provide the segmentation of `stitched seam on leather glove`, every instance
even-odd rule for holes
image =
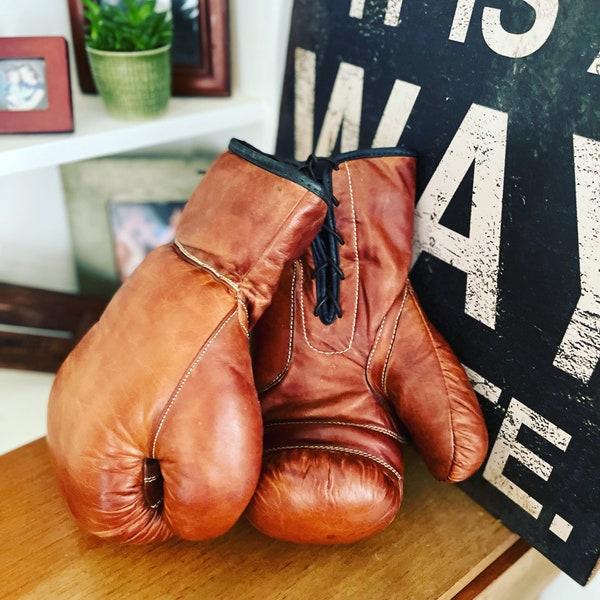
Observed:
[[[236,314],[236,312],[232,312],[229,317],[225,320],[206,342],[195,359],[188,368],[179,383],[167,406],[166,410],[162,416],[153,439],[151,454],[151,458],[157,458],[155,453],[159,435],[168,416],[190,376],[213,342]]]
[[[392,473],[400,482],[403,478],[402,475],[391,465],[385,461],[373,455],[363,451],[345,447],[314,444],[297,444],[294,445],[274,447],[264,451],[264,454],[268,454],[279,451],[299,449],[314,449],[330,451],[360,456],[376,462]]]

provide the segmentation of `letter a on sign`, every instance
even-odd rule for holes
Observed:
[[[554,365],[585,383],[589,381],[600,358],[600,270],[598,264],[598,258],[600,251],[600,141],[574,135],[573,140],[576,188],[581,294],[554,361]]]
[[[495,329],[497,299],[502,202],[508,117],[505,113],[474,104],[470,108],[424,191],[416,207],[413,255],[415,262],[421,252],[427,252],[466,273],[465,312],[490,328]],[[470,235],[466,237],[440,224],[443,214],[474,161],[475,165],[471,206]]]

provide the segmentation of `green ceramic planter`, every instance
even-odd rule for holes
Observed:
[[[171,73],[170,44],[157,49],[137,52],[110,52],[86,47],[93,78],[98,91],[109,113],[116,118],[128,120],[152,118],[165,112],[171,95]]]

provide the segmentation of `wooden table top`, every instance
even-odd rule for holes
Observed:
[[[163,544],[135,546],[104,541],[80,532],[72,521],[58,492],[49,460],[45,440],[41,439],[0,457],[3,494],[0,510],[0,597],[10,599],[97,599],[116,598],[155,599],[169,598],[291,600],[386,600],[394,598],[413,600],[452,598],[479,574],[518,542],[518,538],[456,486],[437,482],[429,475],[419,457],[409,448],[406,453],[405,498],[399,514],[393,523],[381,534],[349,546],[321,547],[295,545],[274,540],[259,533],[243,518],[225,535],[213,541],[196,543],[173,539]]]

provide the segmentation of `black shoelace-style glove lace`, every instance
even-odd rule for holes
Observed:
[[[311,154],[308,158],[300,167],[311,177],[323,185],[327,193],[325,200],[327,204],[327,212],[321,229],[311,244],[311,248],[314,264],[314,270],[311,276],[315,281],[317,302],[313,313],[326,325],[329,325],[342,316],[342,310],[340,304],[340,283],[345,277],[340,265],[338,245],[342,245],[346,242],[336,228],[335,215],[335,208],[340,204],[333,194],[332,187],[331,171],[339,168],[337,164],[329,158],[317,157]]]

